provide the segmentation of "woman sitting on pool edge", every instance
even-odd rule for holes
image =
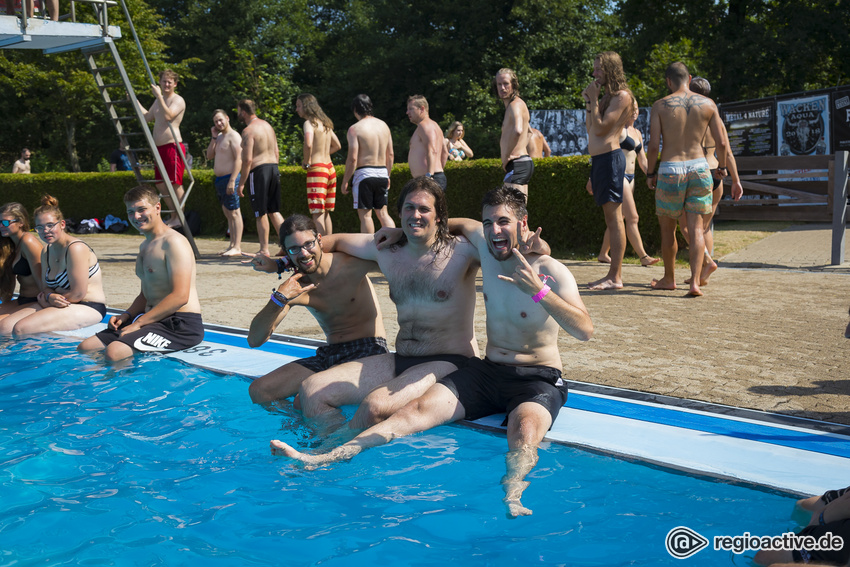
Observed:
[[[37,237],[30,232],[29,216],[26,210],[21,204],[13,202],[0,206],[0,302],[0,334],[9,335],[17,321],[35,312],[38,306],[37,297],[41,289],[41,258],[43,246]],[[16,281],[20,286],[17,300],[12,300],[16,285]]]
[[[102,273],[96,255],[86,243],[66,232],[64,218],[54,197],[46,195],[41,200],[42,204],[35,212],[35,229],[47,245],[42,254],[43,285],[38,297],[38,308],[36,312],[23,318],[14,325],[13,332],[16,336],[43,332],[73,330],[100,323],[106,313],[105,296],[102,283]]]

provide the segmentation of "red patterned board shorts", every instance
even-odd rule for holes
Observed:
[[[169,179],[173,185],[182,185],[185,167],[176,143],[164,144],[166,145],[156,146]],[[155,167],[156,171],[155,181],[160,182],[163,180],[158,168]],[[181,143],[181,147],[185,155],[185,145]]]
[[[333,212],[335,207],[336,187],[336,173],[332,163],[322,164],[317,163],[309,166],[307,170],[307,197],[309,210],[311,214],[320,214],[326,212]]]

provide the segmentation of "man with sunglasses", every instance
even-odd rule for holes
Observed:
[[[285,269],[292,269],[296,272],[273,291],[266,306],[254,317],[249,330],[248,343],[253,349],[265,343],[293,306],[304,306],[311,312],[325,333],[328,344],[317,349],[316,355],[291,362],[253,381],[248,390],[254,403],[267,403],[295,395],[306,378],[336,365],[374,355],[388,353],[382,316],[374,289],[367,275],[368,271],[379,269],[375,262],[359,259],[341,252],[322,252],[322,238],[314,221],[305,215],[295,214],[287,218],[281,226],[281,244],[287,255],[277,261],[261,254],[253,256],[251,262],[255,270],[280,273]]]

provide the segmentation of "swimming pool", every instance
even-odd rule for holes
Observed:
[[[665,551],[665,535],[675,526],[686,526],[705,536],[750,534],[771,535],[798,527],[790,513],[795,498],[785,493],[695,476],[547,442],[522,502],[534,510],[534,516],[511,521],[504,517],[499,480],[504,472],[505,437],[455,424],[368,451],[354,461],[310,472],[269,454],[268,440],[276,437],[303,448],[319,444],[310,426],[286,404],[271,410],[250,404],[245,377],[191,367],[171,357],[144,356],[133,368],[115,369],[73,350],[77,340],[55,337],[0,342],[0,564],[233,565],[434,565],[639,565],[680,564]],[[746,565],[750,556],[706,549],[687,560],[689,565]],[[214,356],[210,345],[188,356]]]

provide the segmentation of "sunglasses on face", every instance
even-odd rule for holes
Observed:
[[[22,222],[16,219],[10,220],[2,219],[1,221],[0,219],[0,224],[4,227],[8,227],[13,223],[20,222]]]

